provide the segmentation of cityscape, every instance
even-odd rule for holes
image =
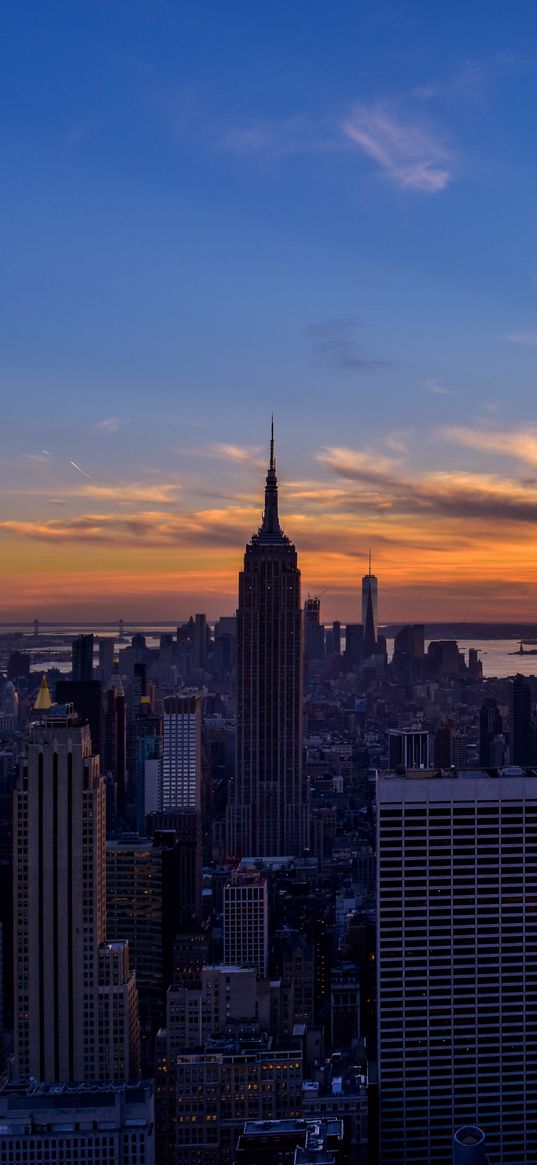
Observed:
[[[301,596],[298,550],[281,526],[273,422],[270,439],[263,511],[239,572],[237,613],[211,623],[199,612],[172,631],[128,634],[123,621],[107,635],[81,631],[64,650],[69,633],[39,625],[1,633],[0,794],[3,980],[0,1160],[235,1165],[280,1161],[305,1165],[364,1165],[368,1162],[530,1162],[537,1158],[537,725],[537,676],[487,677],[475,646],[465,656],[455,639],[428,639],[423,623],[395,627],[391,655],[379,616],[383,592],[370,555],[356,589],[357,623],[323,623],[319,596]],[[532,656],[529,634],[517,652]]]
[[[537,4],[499,0],[337,0],[3,0],[0,18],[0,256],[0,1165],[537,1165],[537,251],[536,206]]]

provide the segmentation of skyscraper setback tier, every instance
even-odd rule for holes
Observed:
[[[533,776],[492,776],[467,774],[457,777],[380,777],[377,786],[378,842],[378,1013],[381,1155],[382,1165],[448,1165],[452,1160],[453,1129],[477,1125],[486,1130],[488,1151],[492,1164],[526,1165],[537,1160],[537,778]]]
[[[261,526],[246,548],[243,571],[239,575],[239,603],[237,615],[237,730],[236,775],[231,791],[227,822],[227,846],[229,855],[298,854],[307,843],[307,807],[302,764],[302,619],[300,595],[300,576],[295,548],[281,529],[278,514],[278,490],[272,437],[265,492],[265,507]]]

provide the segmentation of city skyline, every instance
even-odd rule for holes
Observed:
[[[53,5],[27,21],[19,5],[7,0],[2,81],[9,116],[0,130],[5,162],[1,376],[4,404],[0,442],[0,531],[5,583],[0,620],[69,617],[181,619],[200,608],[214,618],[236,607],[236,576],[245,544],[256,526],[264,435],[272,408],[276,415],[283,516],[300,554],[305,594],[323,592],[323,618],[359,619],[358,592],[370,545],[382,587],[380,621],[532,617],[537,570],[535,547],[537,436],[533,407],[536,331],[533,125],[535,9],[523,3],[510,23],[502,5],[456,4],[443,14],[419,3],[360,12],[345,0],[334,17],[321,3],[260,7],[253,16],[246,5],[182,4]]]

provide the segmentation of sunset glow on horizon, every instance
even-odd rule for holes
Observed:
[[[371,545],[383,620],[533,619],[537,572],[537,425],[535,410],[537,335],[534,123],[536,8],[525,4],[510,22],[502,6],[434,8],[311,4],[246,5],[141,3],[45,5],[27,20],[14,0],[7,0],[3,105],[14,112],[0,127],[6,181],[3,192],[2,413],[0,464],[1,620],[64,617],[186,619],[194,609],[216,616],[234,611],[244,546],[260,521],[270,415],[275,414],[282,517],[299,554],[304,596],[322,592],[323,619],[360,619],[359,584]]]

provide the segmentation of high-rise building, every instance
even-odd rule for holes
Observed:
[[[499,711],[496,699],[490,697],[486,697],[480,711],[479,761],[482,766],[487,767],[492,764],[491,757],[491,746],[495,736],[503,734],[503,722],[502,717]]]
[[[451,1161],[453,1129],[476,1125],[486,1130],[491,1161],[522,1165],[537,1159],[537,1117],[534,1100],[537,1086],[537,778],[512,775],[493,777],[468,773],[456,777],[380,776],[377,783],[378,856],[378,1039],[381,1158],[383,1165],[443,1165]]]
[[[141,700],[138,711],[134,719],[135,751],[135,786],[136,808],[136,825],[139,833],[145,833],[145,819],[148,813],[160,809],[162,786],[163,728],[162,717],[155,715],[152,711],[149,697],[144,695]]]
[[[109,828],[115,823],[124,824],[127,816],[127,775],[126,698],[121,675],[119,671],[119,659],[116,657],[106,696],[104,723],[103,770],[111,775],[113,783],[113,792],[112,805],[109,805]]]
[[[101,756],[104,743],[104,715],[102,685],[100,680],[57,680],[55,693],[58,704],[72,704],[81,721],[85,721],[89,724],[93,751]]]
[[[30,674],[30,654],[19,651],[14,651],[9,654],[7,668],[7,678],[9,681],[13,680],[28,679]]]
[[[362,624],[352,624],[348,623],[346,626],[345,645],[345,654],[346,658],[351,665],[359,663],[363,657],[364,651],[364,629]]]
[[[113,670],[115,643],[112,637],[99,639],[99,678],[105,684],[107,684],[112,674]]]
[[[202,758],[201,753],[201,697],[196,695],[187,696],[170,696],[164,700],[162,782],[160,806],[163,810],[201,809]]]
[[[90,731],[60,706],[30,728],[27,756],[23,761],[14,797],[14,842],[15,902],[14,935],[15,975],[15,1075],[20,1079],[76,1081],[98,1079],[98,949],[105,936],[104,865],[105,823],[105,793],[97,756],[92,755]]]
[[[306,662],[315,661],[323,659],[325,648],[325,637],[324,628],[320,621],[320,599],[316,597],[307,597],[304,606],[304,658]]]
[[[334,621],[331,627],[326,630],[325,636],[326,656],[339,656],[341,652],[341,625],[339,621]]]
[[[99,1054],[98,1079],[103,1081],[136,1080],[140,1073],[140,1041],[136,979],[134,971],[130,967],[128,942],[124,940],[114,940],[101,943],[99,950],[98,1033],[98,1050]]]
[[[534,734],[532,720],[531,697],[531,690],[529,685],[522,675],[517,674],[512,682],[511,691],[511,763],[523,766],[528,766],[534,763]]]
[[[75,681],[87,681],[93,679],[93,659],[94,639],[93,634],[80,634],[72,643],[72,679]]]
[[[81,724],[68,706],[57,705],[43,712],[41,720],[30,725],[26,756],[22,759],[14,800],[14,920],[15,1076],[20,1079],[67,1082],[110,1078],[100,1035],[100,1020],[107,1005],[106,995],[120,986],[120,969],[126,970],[125,987],[130,1008],[129,1031],[136,1025],[136,989],[124,960],[116,970],[114,985],[102,981],[101,947],[105,937],[106,912],[105,889],[105,790],[98,757],[92,754],[89,726]],[[116,1043],[107,1031],[108,1064],[128,1060],[134,1072],[137,1064],[136,1046],[128,1047],[118,1029]]]
[[[210,641],[210,631],[208,626],[206,614],[199,613],[195,615],[192,649],[192,665],[194,669],[206,670],[207,666]]]
[[[224,964],[245,967],[255,967],[262,978],[268,975],[268,886],[266,878],[257,871],[238,871],[234,873],[229,882],[224,888]]]
[[[272,432],[262,524],[245,549],[244,568],[239,577],[239,603],[237,615],[237,728],[236,771],[230,794],[227,821],[227,853],[237,855],[299,854],[308,841],[307,791],[303,771],[302,743],[303,725],[302,616],[300,598],[300,576],[295,548],[281,528],[278,513],[278,491]]]
[[[191,925],[193,921],[201,919],[202,907],[202,832],[201,815],[197,810],[187,809],[154,812],[148,815],[146,821],[148,833],[156,845],[163,847],[167,850],[173,848],[173,863],[177,862],[174,877],[178,891],[177,912],[177,928]]]
[[[423,658],[425,653],[425,629],[424,625],[413,624],[411,625],[406,625],[397,632],[394,638],[394,662],[399,663]]]
[[[369,556],[369,568],[368,573],[362,577],[362,623],[364,631],[364,655],[367,659],[373,654],[378,638],[378,579],[371,571],[371,550]]]

